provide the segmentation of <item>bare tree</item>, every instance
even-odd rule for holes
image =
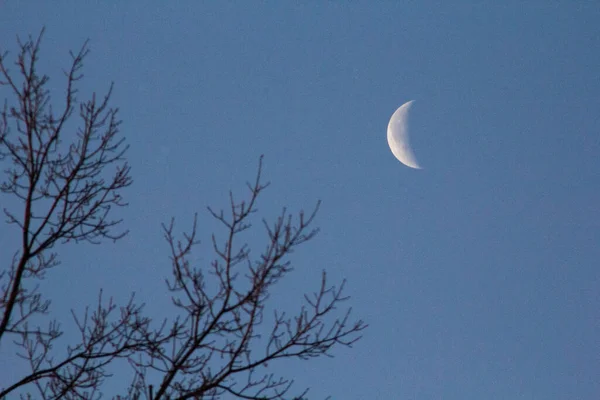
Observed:
[[[284,209],[275,221],[262,220],[265,233],[265,247],[254,257],[239,236],[251,228],[259,196],[268,185],[261,182],[262,156],[256,179],[249,184],[246,199],[238,202],[231,193],[227,211],[208,210],[223,226],[225,237],[211,236],[215,259],[208,265],[194,265],[189,257],[197,244],[197,214],[190,232],[177,236],[173,220],[163,228],[170,255],[171,269],[166,286],[179,313],[176,318],[153,323],[133,297],[126,305],[118,306],[100,290],[98,303],[79,316],[73,311],[74,327],[80,340],[57,354],[53,346],[63,333],[60,322],[54,319],[45,327],[37,325],[40,316],[50,315],[50,302],[41,295],[44,276],[59,265],[56,245],[85,241],[100,244],[104,238],[119,240],[126,232],[114,232],[121,220],[110,218],[111,209],[125,205],[120,192],[131,184],[130,170],[124,158],[127,148],[119,134],[118,110],[109,106],[112,84],[106,95],[80,102],[76,86],[82,77],[83,62],[88,53],[87,42],[72,58],[66,77],[65,105],[58,111],[52,108],[47,75],[38,75],[37,66],[42,32],[39,37],[20,42],[14,72],[10,69],[6,53],[0,53],[0,88],[8,92],[0,118],[0,161],[8,165],[0,188],[3,194],[18,199],[17,210],[3,207],[7,222],[21,242],[9,265],[0,268],[0,346],[12,345],[29,370],[22,378],[0,389],[0,399],[11,397],[54,399],[94,399],[112,395],[103,392],[104,383],[110,378],[109,367],[120,359],[130,364],[132,381],[128,391],[121,399],[285,399],[293,381],[266,370],[280,359],[308,359],[329,354],[333,346],[352,346],[366,325],[350,319],[350,308],[336,317],[335,309],[347,298],[343,295],[344,282],[338,287],[328,285],[324,271],[316,293],[305,296],[299,309],[289,315],[268,303],[273,287],[293,270],[289,257],[297,247],[313,238],[318,232],[312,226],[319,204],[308,214],[292,215]],[[75,135],[69,133],[77,110],[79,125]],[[306,389],[294,398],[306,398]]]

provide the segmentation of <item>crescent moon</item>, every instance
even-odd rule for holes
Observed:
[[[411,100],[399,107],[392,115],[388,125],[387,134],[387,141],[392,152],[397,159],[406,166],[417,169],[421,169],[410,146],[407,124],[409,110],[414,100]]]

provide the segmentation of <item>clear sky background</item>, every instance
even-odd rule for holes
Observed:
[[[168,250],[159,225],[174,216],[180,229],[190,229],[193,213],[200,211],[200,246],[196,252],[199,264],[212,258],[208,235],[217,227],[205,211],[205,206],[226,206],[228,189],[239,192],[254,175],[260,154],[265,154],[264,177],[273,183],[258,205],[264,216],[275,216],[283,206],[310,209],[319,198],[323,203],[316,222],[322,233],[292,256],[296,269],[278,289],[277,304],[294,311],[303,293],[316,290],[322,268],[335,280],[347,279],[355,315],[371,325],[354,349],[337,348],[334,358],[272,366],[295,381],[297,390],[309,386],[311,398],[356,399],[596,399],[600,397],[600,155],[600,4],[594,1],[539,1],[234,2],[156,1],[90,2],[0,2],[0,45],[14,53],[16,35],[36,34],[46,25],[41,63],[53,77],[51,87],[62,90],[60,73],[70,49],[78,49],[88,37],[92,51],[85,64],[82,93],[103,92],[115,81],[113,104],[121,107],[122,132],[131,146],[129,157],[135,182],[125,193],[130,207],[119,212],[131,234],[118,243],[60,247],[62,265],[49,276],[42,287],[69,328],[68,310],[94,302],[99,288],[123,302],[133,290],[157,318],[170,310],[163,280],[169,273]],[[387,122],[396,107],[415,99],[410,116],[411,143],[423,170],[408,169],[394,158],[386,142]],[[2,263],[11,259],[15,231],[2,224]],[[3,358],[0,375],[8,377],[18,371]],[[128,379],[118,372],[108,389],[122,387]]]

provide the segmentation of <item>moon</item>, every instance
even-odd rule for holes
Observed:
[[[414,100],[411,100],[399,107],[392,115],[388,125],[387,134],[387,140],[390,148],[395,157],[402,163],[407,166],[416,169],[421,169],[421,168],[410,146],[407,123],[409,110]]]

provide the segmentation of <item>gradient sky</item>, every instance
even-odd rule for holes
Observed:
[[[51,88],[62,90],[60,73],[70,49],[78,49],[88,37],[91,41],[81,92],[104,91],[115,81],[113,104],[121,108],[122,132],[131,146],[129,155],[134,183],[125,193],[130,207],[119,212],[131,234],[118,243],[59,247],[62,263],[43,284],[66,328],[71,327],[68,310],[94,303],[99,287],[122,302],[134,290],[153,316],[164,316],[168,297],[163,281],[169,272],[168,250],[159,225],[174,216],[181,230],[190,229],[193,212],[200,211],[200,246],[195,253],[199,264],[211,260],[209,234],[218,227],[205,211],[205,206],[226,207],[228,190],[239,192],[254,175],[260,154],[265,154],[264,175],[272,184],[258,205],[267,218],[276,215],[282,207],[310,209],[319,198],[323,203],[316,222],[322,233],[292,256],[296,268],[276,293],[278,304],[294,311],[303,293],[315,291],[323,268],[335,282],[345,278],[355,315],[371,325],[354,349],[337,348],[334,358],[282,364],[276,370],[296,380],[296,388],[311,387],[310,398],[357,399],[596,399],[600,397],[600,156],[600,6],[596,1],[540,1],[232,2],[157,1],[89,2],[0,2],[0,45],[14,54],[16,35],[36,34],[46,25],[41,64],[52,77]],[[414,99],[410,120],[412,145],[423,170],[411,170],[395,160],[386,143],[386,126],[395,108]],[[7,264],[16,242],[14,228],[0,224],[1,262]],[[4,355],[0,361],[0,387],[17,371]],[[106,390],[122,388],[127,379],[118,373]]]

